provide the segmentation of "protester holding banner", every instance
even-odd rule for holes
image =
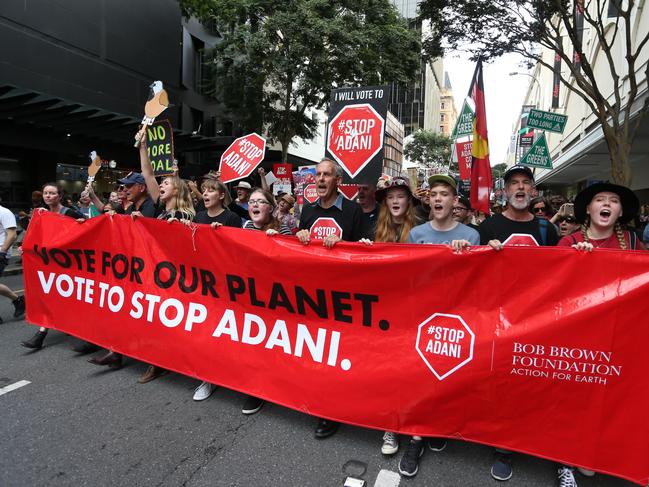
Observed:
[[[508,204],[506,210],[483,221],[479,227],[481,245],[489,245],[496,250],[502,250],[504,246],[512,245],[519,246],[555,246],[559,240],[555,227],[547,219],[536,217],[530,213],[529,208],[532,199],[531,194],[535,187],[533,173],[528,166],[516,165],[509,168],[505,173],[503,177],[505,185],[504,189]],[[511,452],[503,449],[496,449],[496,458],[491,469],[491,474],[494,479],[502,481],[509,480],[513,474]]]
[[[363,235],[362,210],[358,204],[347,199],[338,192],[338,186],[342,181],[343,169],[331,159],[323,158],[316,167],[316,189],[318,198],[314,204],[304,206],[300,219],[299,230],[296,235],[303,244],[308,245],[312,239],[322,240],[324,248],[333,248],[335,244],[341,240],[348,241],[358,241]],[[316,427],[315,436],[321,439],[329,437],[337,431],[340,423],[320,418]]]
[[[516,165],[509,168],[504,175],[505,193],[508,203],[507,208],[500,214],[496,214],[482,222],[479,228],[482,245],[489,245],[498,250],[508,243],[512,245],[555,246],[558,241],[558,236],[554,225],[550,224],[547,219],[536,217],[529,212],[529,206],[532,199],[531,195],[534,188],[534,177],[530,168],[520,165]]]
[[[363,235],[362,210],[358,204],[346,199],[343,195],[338,193],[338,186],[341,182],[343,172],[341,167],[330,159],[322,159],[316,168],[316,189],[318,198],[314,204],[304,206],[300,219],[299,230],[296,235],[302,243],[308,244],[311,239],[322,240],[325,247],[332,248],[339,240],[352,241],[358,241]]]
[[[250,229],[266,231],[270,235],[277,234],[288,235],[292,235],[291,230],[284,224],[279,221],[273,214],[276,204],[274,197],[269,191],[259,188],[255,188],[250,196],[248,201],[248,205],[250,220],[247,220],[243,227],[245,229]]]
[[[203,191],[202,196],[202,200],[205,210],[198,211],[194,219],[195,223],[204,224],[219,225],[241,228],[242,225],[240,217],[226,207],[231,203],[229,193],[223,183],[219,180],[213,178],[203,179],[201,186]]]
[[[431,209],[431,220],[413,228],[408,236],[407,242],[411,243],[452,245],[456,249],[480,244],[478,232],[455,220],[453,216],[453,208],[458,202],[456,181],[448,175],[442,174],[437,174],[429,177],[430,191],[429,202]]]
[[[47,206],[48,210],[53,213],[57,213],[63,215],[76,219],[83,219],[83,215],[71,208],[61,205],[65,195],[62,188],[58,183],[52,182],[43,184],[42,191],[43,200]],[[21,345],[25,347],[38,350],[42,348],[43,342],[48,332],[47,328],[40,327],[38,331],[28,340],[22,342]]]
[[[581,251],[591,252],[596,248],[601,248],[627,250],[646,250],[645,246],[637,237],[635,232],[624,230],[622,226],[635,218],[639,209],[639,202],[637,197],[629,188],[609,183],[598,183],[588,187],[579,193],[575,199],[574,207],[575,217],[582,226],[580,230],[562,237],[558,245],[565,247],[569,246]],[[561,465],[558,470],[558,482],[561,487],[578,487],[574,475],[574,467],[566,465]],[[589,476],[594,475],[592,471],[579,468],[582,473]]]
[[[413,195],[408,180],[401,177],[382,176],[377,183],[375,197],[378,204],[378,216],[373,237],[376,242],[406,242],[411,230],[417,223],[415,212],[416,200]]]
[[[577,222],[581,224],[581,230],[563,237],[559,243],[560,246],[570,246],[579,250],[592,251],[596,248],[603,248],[627,250],[646,250],[645,245],[637,237],[635,232],[623,229],[623,226],[634,219],[639,209],[639,202],[637,197],[629,188],[610,183],[598,183],[588,187],[578,194],[575,200],[574,209]]]

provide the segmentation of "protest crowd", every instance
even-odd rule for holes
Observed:
[[[341,167],[332,160],[324,159],[316,166],[315,181],[318,199],[312,204],[307,203],[298,211],[295,195],[286,193],[273,194],[266,182],[264,169],[259,169],[260,188],[241,180],[234,188],[236,199],[215,170],[198,181],[185,181],[176,173],[158,181],[154,175],[147,152],[146,140],[142,140],[139,149],[141,169],[119,180],[107,201],[102,201],[90,183],[76,204],[68,200],[57,183],[48,183],[32,194],[32,210],[19,214],[18,223],[27,230],[30,217],[36,212],[48,211],[76,219],[81,224],[88,219],[105,213],[114,218],[152,218],[183,223],[209,225],[215,231],[224,226],[265,232],[271,239],[278,235],[297,239],[306,246],[322,246],[332,250],[340,240],[370,246],[374,242],[447,245],[457,252],[469,252],[472,246],[487,245],[500,252],[513,235],[527,236],[531,245],[572,247],[577,252],[595,252],[599,249],[646,250],[643,241],[649,240],[649,232],[642,230],[649,220],[647,205],[640,208],[638,199],[629,188],[609,183],[597,183],[581,191],[573,201],[535,197],[534,174],[527,166],[511,166],[504,175],[506,206],[493,209],[491,216],[474,214],[469,199],[459,194],[456,180],[448,174],[433,174],[422,188],[412,188],[409,179],[384,175],[374,184],[360,184],[357,201],[347,199],[337,190],[343,175]],[[438,453],[446,448],[446,438],[401,438],[403,452],[399,465],[400,474],[410,478],[418,473],[420,458],[426,449]],[[17,237],[16,217],[0,205],[0,274],[5,267],[10,250]],[[79,342],[74,351],[85,354],[100,352],[88,360],[93,365],[119,370],[126,358],[113,351],[101,351],[93,343]],[[491,473],[494,479],[505,481],[512,477],[512,452],[497,448]],[[382,436],[381,453],[394,456],[400,449],[400,436],[387,430]],[[322,217],[335,220],[342,232],[319,236],[309,230]],[[0,294],[13,302],[16,318],[25,314],[25,299],[0,283]],[[568,465],[558,467],[558,484],[565,487],[577,485],[576,469]],[[314,432],[317,438],[328,438],[337,431],[339,423],[319,418]],[[48,329],[41,328],[21,344],[36,351],[45,345]],[[242,414],[256,414],[264,406],[264,400],[248,395],[242,403]],[[192,399],[198,401],[207,400],[217,387],[204,381],[197,385]],[[152,364],[137,381],[144,384],[167,374],[167,370]],[[585,476],[594,474],[580,469]]]

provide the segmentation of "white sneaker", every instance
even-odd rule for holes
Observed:
[[[573,469],[569,467],[563,466],[558,469],[558,483],[559,487],[578,487],[573,473]]]
[[[193,397],[193,401],[202,401],[210,397],[210,395],[214,392],[215,388],[213,384],[206,382],[202,382],[195,390]]]
[[[594,471],[577,467],[578,471],[583,475],[589,477],[591,477],[595,475],[595,473]]]
[[[399,445],[398,438],[396,434],[391,432],[385,432],[383,436],[383,442],[381,450],[382,454],[387,455],[392,455],[396,453],[399,449]]]

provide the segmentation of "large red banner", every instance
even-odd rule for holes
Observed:
[[[644,485],[649,482],[649,383],[646,376],[649,365],[646,297],[649,292],[649,257],[646,253],[596,250],[590,255],[569,249],[512,247],[496,252],[485,246],[458,255],[445,246],[343,243],[329,251],[320,245],[303,246],[294,238],[223,227],[216,229],[121,216],[101,216],[82,223],[50,213],[35,216],[23,244],[28,321],[57,329],[130,356],[308,413],[362,426],[425,436],[442,436],[489,444],[619,476]]]

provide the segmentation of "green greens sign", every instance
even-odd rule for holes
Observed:
[[[455,126],[453,132],[451,136],[452,139],[456,139],[461,137],[470,136],[473,134],[474,112],[465,100],[462,109]]]
[[[567,116],[535,109],[533,109],[528,113],[527,126],[530,127],[542,130],[559,133],[563,133],[567,120]]]
[[[553,169],[552,161],[545,137],[544,132],[534,143],[528,152],[523,157],[520,162],[521,165],[540,168],[549,169]]]

